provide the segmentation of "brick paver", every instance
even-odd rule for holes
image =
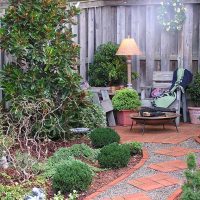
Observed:
[[[187,164],[181,160],[174,160],[172,161],[161,162],[159,163],[150,164],[148,167],[155,170],[163,172],[170,172],[180,170],[186,169],[187,168]]]
[[[133,141],[154,143],[158,143],[163,144],[161,143],[177,144],[182,142],[190,138],[195,137],[199,135],[199,126],[194,126],[193,124],[185,123],[181,123],[179,127],[178,126],[179,133],[177,133],[175,128],[174,127],[170,125],[166,125],[164,130],[163,131],[162,126],[148,126],[146,127],[144,135],[142,135],[141,125],[134,125],[133,130],[130,130],[130,126],[125,127],[119,126],[113,128],[117,131],[121,138],[121,143],[129,142]]]
[[[109,198],[103,199],[106,200],[152,200],[144,193],[136,193],[134,194],[127,195],[121,196],[114,196]]]
[[[139,178],[129,181],[128,183],[136,187],[145,191],[148,191],[173,185],[177,184],[181,184],[181,182],[177,179],[170,176],[166,174],[160,173],[153,175]]]
[[[185,148],[181,147],[178,147],[174,146],[176,147],[172,147],[165,149],[163,149],[155,151],[155,153],[165,155],[176,157],[183,156],[188,154],[192,152],[200,152],[200,150],[192,149]]]

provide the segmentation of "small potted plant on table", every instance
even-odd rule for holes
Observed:
[[[129,115],[137,111],[141,104],[141,102],[139,98],[139,96],[136,90],[127,88],[126,88],[118,91],[116,91],[116,93],[112,99],[113,108],[116,110],[117,110],[117,120],[118,124],[123,126],[130,125],[132,124],[132,120]]]
[[[188,90],[189,93],[194,106],[192,107],[188,107],[189,112],[190,116],[191,123],[194,124],[200,124],[200,73],[197,73],[194,77],[193,81]]]

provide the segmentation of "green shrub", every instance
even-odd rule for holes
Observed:
[[[191,99],[195,106],[198,106],[196,107],[200,106],[200,73],[196,73],[194,77],[193,81],[190,85],[188,90],[187,91],[189,92]]]
[[[187,161],[188,169],[185,171],[186,181],[182,188],[183,191],[181,196],[181,200],[200,200],[200,169],[198,169],[196,162],[196,158],[194,153],[192,153],[188,155]]]
[[[57,166],[64,162],[68,160],[71,160],[75,158],[77,159],[82,158],[95,162],[99,153],[99,150],[90,148],[88,145],[84,144],[76,144],[68,148],[61,148],[56,151],[52,156],[48,158],[45,169],[45,173],[46,177],[52,177],[55,173]],[[92,167],[91,167],[91,170],[95,171],[98,170]]]
[[[126,88],[121,90],[116,91],[116,93],[112,99],[112,103],[115,110],[130,110],[137,109],[141,104],[138,93],[134,89],[130,89]]]
[[[90,135],[89,136],[92,142],[92,145],[95,147],[100,148],[107,145],[112,143],[115,142],[119,143],[120,139],[120,137],[117,132],[110,128],[98,128],[94,130],[90,133]]]
[[[103,44],[98,47],[96,52],[94,56],[94,60],[93,64],[90,65],[89,70],[89,77],[90,77],[89,81],[91,86],[104,86],[117,85],[122,84],[127,82],[127,75],[126,58],[123,56],[117,56],[116,53],[119,46],[110,42],[106,43],[108,44]]]
[[[84,108],[81,108],[79,113],[78,113],[76,125],[76,127],[78,123],[80,127],[84,127],[89,128],[92,130],[99,127],[106,127],[106,114],[100,106],[95,104],[91,104],[91,105]]]
[[[112,143],[102,148],[98,157],[98,161],[101,167],[104,168],[119,168],[127,166],[128,163],[130,159],[130,150],[128,146],[126,145],[121,145],[116,143]]]
[[[132,155],[141,154],[142,152],[142,144],[138,142],[129,142],[131,143],[126,143],[126,145],[128,145],[130,149],[130,154]]]
[[[5,64],[1,73],[1,87],[4,88],[4,101],[10,101],[11,105],[8,114],[4,118],[10,122],[6,123],[5,131],[11,133],[17,137],[31,137],[36,133],[36,138],[49,136],[53,140],[68,135],[68,130],[74,115],[80,108],[86,104],[85,94],[81,89],[80,85],[81,77],[74,69],[77,64],[77,60],[79,53],[79,46],[74,44],[72,31],[70,26],[66,27],[66,22],[75,23],[73,18],[80,13],[80,9],[73,5],[67,1],[60,0],[48,1],[31,0],[22,1],[10,0],[4,16],[1,19],[0,38],[1,42],[0,46],[9,54],[15,58],[15,62]],[[61,7],[61,3],[65,2]]]
[[[84,163],[78,160],[69,160],[71,161],[67,161],[57,166],[56,171],[56,172],[53,177],[52,181],[53,185],[53,188],[57,191],[61,191],[62,193],[71,192],[74,190],[80,191],[84,191],[88,188],[92,181],[92,172],[90,168]]]

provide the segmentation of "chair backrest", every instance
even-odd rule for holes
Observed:
[[[173,71],[154,71],[153,74],[153,88],[169,88],[171,86],[173,77]]]

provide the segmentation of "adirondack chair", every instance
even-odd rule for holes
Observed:
[[[156,88],[169,89],[171,85],[173,77],[173,71],[154,71],[153,74],[153,82],[152,86],[141,86],[141,96],[142,106],[152,107],[150,106],[152,106],[151,101],[152,103],[153,98],[150,98],[149,99],[152,88]],[[183,114],[183,119],[185,123],[187,120],[187,110],[186,101],[186,97],[185,93],[182,93],[180,89],[177,90],[177,94],[176,101],[168,108],[173,108],[177,111],[175,112],[180,115],[180,112],[182,106]],[[179,116],[176,120],[176,124],[179,125],[180,121],[180,117]]]
[[[108,92],[108,88],[92,88],[92,91],[94,95],[93,96],[93,102],[100,105],[102,107],[106,114],[106,116],[108,123],[109,126],[116,126],[116,124],[114,116],[112,103],[109,96]]]

